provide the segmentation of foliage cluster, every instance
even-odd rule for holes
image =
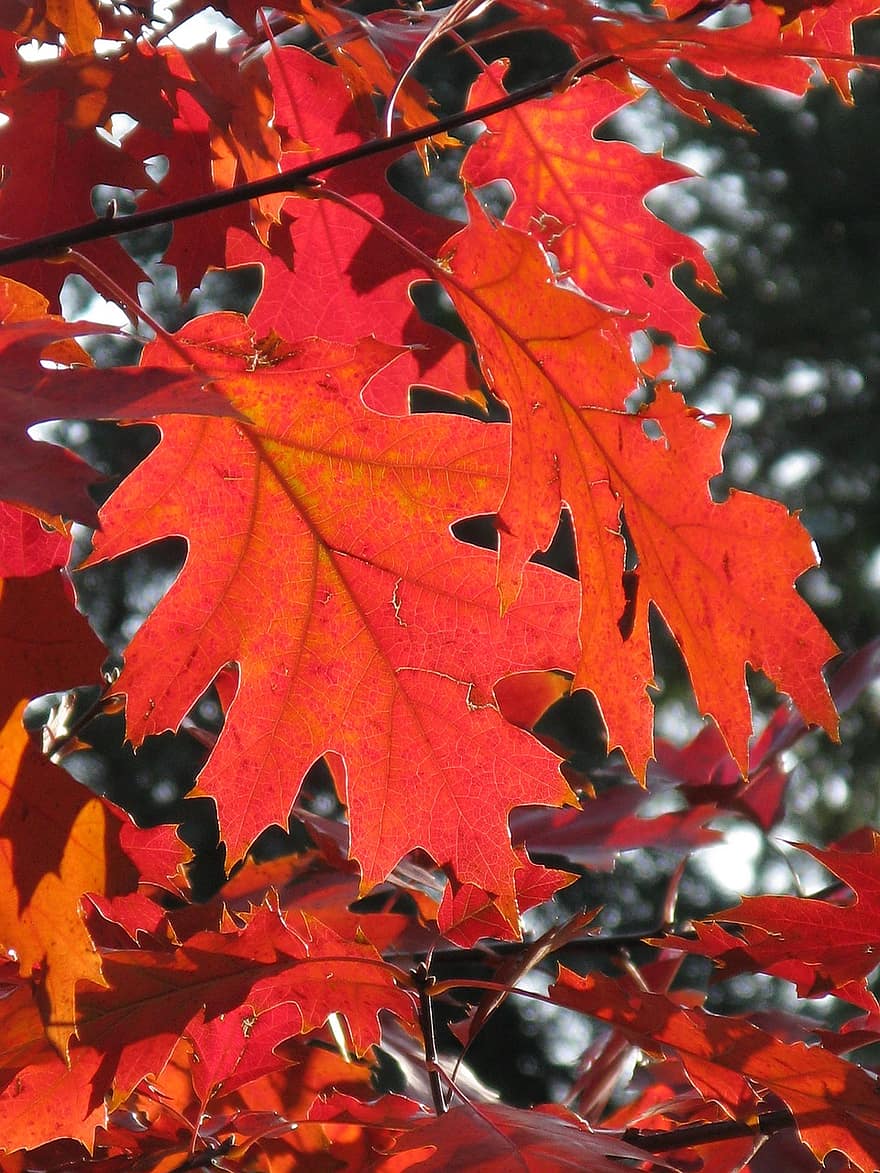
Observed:
[[[717,289],[701,246],[651,214],[645,197],[688,173],[609,134],[608,121],[652,90],[690,119],[748,126],[713,83],[722,77],[799,96],[824,83],[849,102],[853,22],[875,14],[872,0],[668,3],[651,12],[553,0],[372,10],[314,0],[226,0],[230,46],[170,37],[205,5],[183,0],[165,17],[131,3],[52,0],[8,6],[0,17],[0,130],[2,471],[0,475],[0,630],[4,659],[0,771],[0,943],[2,947],[0,1169],[462,1170],[880,1168],[880,1096],[868,1048],[880,1041],[880,1008],[868,984],[880,945],[880,840],[868,827],[827,848],[805,847],[835,878],[821,894],[752,897],[690,925],[676,920],[677,868],[655,924],[622,937],[596,927],[596,909],[580,909],[524,941],[524,915],[536,909],[549,925],[556,894],[635,847],[662,846],[683,861],[721,834],[709,824],[723,814],[771,832],[786,810],[785,753],[814,725],[827,730],[878,671],[874,646],[821,675],[837,649],[794,586],[816,558],[808,532],[784,506],[744,492],[713,493],[730,421],[688,406],[669,380],[669,344],[702,348],[701,315],[681,285]],[[210,900],[192,899],[189,850],[171,824],[145,828],[65,771],[104,716],[122,710],[132,744],[183,727],[209,750],[196,790],[215,804],[229,878]],[[525,1109],[503,1104],[469,1071],[468,1050],[513,990],[594,1021],[565,1104]],[[74,605],[73,524],[95,529],[89,568],[171,537],[187,542],[182,572],[126,649],[123,670],[100,677],[107,653]],[[174,224],[164,256],[186,301],[210,272],[260,271],[251,313],[210,312],[171,334],[149,313],[144,271],[119,241],[127,232]],[[851,1016],[835,1031],[794,1013],[711,1014],[679,973],[694,954],[725,975],[764,973],[793,984],[802,999],[834,998]],[[98,509],[99,477],[72,449],[31,437],[34,424],[75,419],[151,423],[159,442]],[[683,749],[653,738],[654,641],[661,620],[679,646],[706,729]],[[110,328],[60,316],[60,288],[72,271],[126,311],[143,349],[138,366],[96,366],[79,340]],[[567,696],[594,697],[611,756],[600,781],[577,771],[545,719]],[[394,187],[395,166],[416,154],[430,185],[454,166],[464,223],[418,206]],[[569,63],[554,75],[519,86],[493,45],[549,35]],[[445,54],[470,63],[474,79],[458,110],[440,117],[420,66]],[[789,698],[754,740],[745,669],[761,671]],[[262,863],[252,848],[266,828],[293,823],[307,847]],[[45,694],[62,694],[35,745],[24,709]],[[435,1014],[443,1011],[462,1050],[456,1061],[439,1052]],[[224,716],[219,731],[199,719],[209,692]],[[87,710],[72,689],[103,681]],[[544,554],[570,546],[570,574]],[[101,192],[133,192],[132,214]],[[546,994],[529,982],[553,969]]]

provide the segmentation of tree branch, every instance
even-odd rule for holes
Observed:
[[[431,992],[435,984],[435,978],[429,973],[427,964],[423,961],[411,973],[418,994],[419,1010],[419,1022],[423,1037],[427,1072],[436,1116],[441,1116],[448,1110],[439,1069]]]
[[[104,218],[0,248],[0,267],[24,260],[55,258],[71,247],[193,217],[268,195],[317,186],[314,178],[321,173],[386,152],[390,152],[485,119],[535,98],[544,96],[578,76],[591,74],[619,59],[612,53],[583,62],[576,70],[566,69],[485,104],[385,138],[374,139],[269,177],[173,203],[148,211]]]
[[[791,1112],[786,1109],[779,1109],[758,1114],[753,1122],[726,1120],[679,1126],[668,1131],[631,1129],[625,1130],[621,1139],[626,1143],[652,1153],[668,1152],[682,1148],[755,1135],[769,1135],[795,1125],[795,1120]]]

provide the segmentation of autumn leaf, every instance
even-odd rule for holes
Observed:
[[[102,1097],[93,1095],[92,1081],[100,1064],[100,1056],[75,1049],[69,1062],[61,1058],[47,1040],[42,1020],[29,983],[22,983],[6,991],[0,1003],[0,1108],[0,1152],[13,1152],[18,1149],[31,1149],[57,1138],[71,1138],[91,1147],[96,1129],[106,1122],[106,1109]]]
[[[68,225],[94,219],[91,197],[96,182],[131,189],[144,189],[152,185],[143,167],[91,125],[84,130],[68,124],[65,114],[67,95],[61,87],[68,77],[62,72],[54,87],[42,72],[0,96],[0,111],[9,119],[0,129],[0,162],[5,176],[0,192],[0,213],[5,237],[18,242],[62,228],[55,200],[56,190],[65,190],[63,217]],[[134,288],[145,274],[115,240],[108,240],[84,247],[84,252],[120,285]],[[69,271],[68,267],[31,261],[13,265],[12,276],[45,294],[56,308],[60,287]]]
[[[620,746],[638,777],[652,754],[652,706],[646,689],[654,682],[647,620],[651,604],[657,608],[683,652],[700,711],[713,716],[735,760],[745,771],[751,717],[743,674],[747,663],[763,671],[798,704],[807,721],[836,730],[836,715],[820,670],[837,649],[793,587],[793,581],[815,561],[809,535],[782,506],[739,491],[714,502],[708,483],[722,468],[721,451],[730,421],[687,408],[666,383],[657,386],[654,402],[634,413],[624,403],[638,378],[615,316],[555,280],[535,242],[515,229],[493,226],[472,203],[472,222],[449,242],[448,292],[473,336],[489,386],[509,407],[512,418],[510,477],[499,511],[500,551],[498,582],[505,607],[517,597],[522,568],[534,551],[548,548],[564,505],[572,515],[582,589],[580,628],[581,656],[573,686],[588,688],[598,699],[611,747]],[[627,558],[638,562],[627,572]]]
[[[795,14],[786,6],[786,17],[791,18],[783,29],[783,38],[804,39],[815,46],[815,54],[822,73],[834,86],[841,98],[850,103],[853,99],[851,81],[853,74],[853,24],[876,15],[878,11],[877,0],[844,0],[833,4],[815,4],[793,5],[800,10]]]
[[[670,946],[712,958],[727,977],[743,972],[766,972],[795,983],[800,997],[820,997],[832,992],[872,1012],[878,1012],[877,1003],[864,981],[876,967],[880,941],[877,918],[880,901],[880,832],[866,830],[844,846],[824,850],[805,844],[798,844],[855,892],[855,899],[845,904],[829,899],[813,899],[768,895],[745,898],[738,906],[718,912],[710,919],[695,922],[696,941],[670,938]],[[736,936],[722,925],[737,925]]]
[[[57,528],[52,528],[48,523],[32,513],[0,501],[0,579],[18,576],[29,576],[62,566],[66,563],[70,552],[71,538],[60,518],[55,520]]]
[[[592,300],[627,312],[617,320],[623,331],[650,327],[672,334],[683,345],[701,346],[700,312],[672,281],[672,269],[689,261],[701,286],[718,291],[712,270],[696,242],[667,226],[645,207],[645,196],[659,186],[687,178],[690,173],[658,156],[648,156],[626,143],[595,138],[596,128],[635,99],[599,77],[588,77],[559,94],[515,108],[487,120],[485,133],[469,148],[461,168],[462,180],[477,187],[501,178],[510,182],[515,198],[504,220],[508,225],[535,234],[558,258],[561,267]],[[467,101],[472,108],[503,95],[504,64],[496,62],[473,85]]]
[[[106,652],[73,606],[71,595],[57,571],[33,578],[9,580],[0,586],[0,652],[4,666],[0,719],[0,945],[15,952],[25,978],[45,966],[44,986],[50,1039],[64,1051],[72,1030],[75,981],[86,975],[100,981],[100,963],[78,911],[80,897],[85,891],[137,885],[136,875],[121,853],[113,850],[112,830],[118,818],[97,798],[42,756],[22,724],[23,711],[32,696],[96,679]],[[30,827],[40,827],[41,848],[38,854],[26,847]]]
[[[652,784],[650,773],[646,789],[623,782],[592,798],[584,796],[578,810],[526,809],[515,812],[510,822],[515,840],[522,840],[536,858],[554,858],[567,860],[570,864],[594,870],[611,870],[621,852],[652,846],[684,856],[697,848],[717,841],[721,835],[705,826],[718,810],[709,804],[645,817],[638,812],[652,797],[662,793],[661,788]]]
[[[425,385],[466,397],[482,397],[462,343],[419,317],[411,298],[412,285],[434,279],[436,274],[405,249],[406,241],[430,259],[441,248],[455,224],[418,208],[389,187],[385,173],[398,152],[384,158],[366,159],[334,170],[326,186],[349,202],[345,207],[329,199],[291,198],[284,207],[281,227],[271,234],[272,251],[261,248],[251,234],[229,231],[226,262],[230,265],[259,263],[264,271],[263,287],[249,321],[260,335],[273,330],[286,337],[320,336],[331,341],[353,343],[370,334],[389,344],[411,348],[372,379],[366,401],[383,411],[406,413],[410,386]],[[364,143],[366,134],[340,72],[297,48],[278,49],[268,65],[276,101],[276,123],[298,147],[281,156],[283,169]],[[392,227],[397,236],[390,240],[357,213],[359,207]]]
[[[622,1141],[618,1135],[594,1131],[573,1114],[560,1107],[550,1106],[527,1111],[500,1104],[454,1105],[446,1114],[403,1135],[395,1144],[390,1156],[376,1165],[377,1173],[399,1173],[414,1168],[425,1173],[443,1173],[450,1168],[477,1173],[553,1173],[557,1170],[576,1170],[580,1173],[619,1173],[623,1159],[646,1161],[645,1154]],[[661,1161],[649,1161],[643,1167],[653,1171],[667,1168]]]
[[[508,428],[452,416],[417,416],[395,421],[364,409],[357,396],[373,374],[396,356],[394,349],[368,339],[355,347],[312,341],[291,345],[274,338],[261,350],[240,318],[227,315],[198,319],[179,335],[217,388],[250,423],[162,419],[163,441],[103,509],[93,563],[175,533],[188,538],[188,560],[176,584],[129,646],[118,690],[127,696],[127,729],[136,745],[149,734],[176,727],[221,668],[231,660],[239,665],[239,683],[218,743],[199,780],[200,791],[214,797],[230,862],[240,858],[267,823],[284,823],[308,767],[329,750],[342,755],[353,855],[361,864],[364,890],[383,880],[407,852],[418,847],[512,911],[519,858],[510,845],[507,818],[512,805],[572,800],[553,759],[538,743],[502,720],[490,694],[495,679],[528,666],[553,666],[571,650],[576,591],[573,582],[537,566],[528,568],[522,600],[499,618],[493,554],[453,541],[447,528],[457,517],[491,510],[503,482]],[[177,365],[178,354],[157,342],[144,353],[146,369]]]
[[[152,410],[228,413],[229,407],[206,386],[208,379],[198,372],[150,373],[141,368],[96,370],[76,340],[77,335],[112,332],[106,327],[82,322],[75,324],[45,313],[47,302],[27,287],[9,280],[0,282],[0,357],[3,361],[0,376],[0,453],[4,465],[0,498],[48,518],[60,515],[89,524],[96,519],[96,508],[86,489],[99,478],[93,469],[64,447],[32,439],[28,430],[33,424],[68,418],[125,418]]]
[[[57,571],[0,584],[0,656],[4,665],[0,705],[0,946],[15,953],[23,978],[41,977],[38,993],[49,1039],[64,1055],[73,1029],[75,986],[82,979],[102,982],[100,960],[81,914],[80,901],[87,893],[107,897],[134,891],[140,882],[172,886],[164,872],[174,876],[189,856],[170,827],[143,832],[113,805],[88,790],[41,754],[21,720],[30,697],[96,680],[106,651],[73,606],[72,591]],[[39,827],[40,849],[35,852],[28,844],[33,827]]]
[[[395,93],[394,112],[406,128],[428,125],[434,116],[432,109],[433,101],[420,84],[412,77],[397,91],[400,68],[392,68],[376,36],[365,35],[370,26],[366,22],[341,8],[308,0],[299,0],[295,8],[324,42],[327,50],[336,63],[355,99],[355,103],[366,117],[375,116],[372,106],[374,95],[382,95],[386,101]],[[437,134],[419,148],[425,161],[430,146],[436,149],[457,145],[457,141],[448,134]]]
[[[211,45],[195,46],[185,56],[186,66],[196,84],[188,90],[208,115],[213,181],[218,188],[230,188],[238,181],[242,182],[262,179],[278,173],[281,150],[280,138],[274,126],[274,100],[265,64],[259,57],[243,63],[235,61],[228,55],[217,54]],[[285,197],[273,194],[256,201],[256,230],[261,240],[267,244],[270,224],[278,221],[278,210]]]
[[[550,900],[556,892],[578,879],[575,873],[545,867],[534,862],[525,850],[519,849],[517,855],[519,865],[514,873],[515,891],[512,896],[495,896],[470,883],[461,884],[453,876],[444,893],[437,915],[438,927],[444,937],[465,948],[470,948],[483,937],[501,940],[518,939],[520,935],[520,914]]]
[[[103,959],[104,987],[82,987],[77,1000],[79,1045],[102,1056],[101,1086],[114,1085],[114,1103],[120,1103],[145,1075],[160,1073],[180,1035],[187,1034],[197,1049],[202,1046],[212,1067],[219,1047],[227,1052],[224,1062],[230,1072],[253,1050],[264,1060],[285,1039],[320,1028],[332,1013],[344,1016],[354,1052],[361,1054],[379,1040],[378,1013],[385,1009],[412,1025],[413,999],[395,984],[401,972],[382,961],[371,946],[344,941],[329,929],[305,915],[292,912],[283,920],[274,906],[257,908],[242,927],[230,924],[221,932],[202,931],[187,939],[178,949],[110,950]],[[275,1067],[284,1066],[284,1059],[276,1056]]]
[[[550,995],[556,1003],[611,1023],[631,1041],[649,1054],[669,1054],[679,1057],[691,1082],[705,1098],[717,1100],[734,1118],[751,1118],[759,1095],[773,1093],[791,1110],[800,1136],[821,1161],[832,1149],[844,1153],[861,1169],[876,1168],[880,1159],[880,1107],[877,1102],[876,1082],[867,1072],[817,1047],[782,1042],[743,1019],[723,1018],[698,1008],[684,1009],[667,996],[624,987],[610,978],[596,974],[581,977],[562,967]]]
[[[786,795],[790,774],[781,767],[775,755],[767,753],[776,731],[792,722],[792,707],[785,705],[779,707],[759,738],[749,746],[749,773],[745,776],[731,756],[717,728],[706,727],[687,745],[678,747],[660,739],[656,746],[656,767],[651,768],[659,780],[679,786],[688,803],[716,810],[721,809],[735,811],[749,819],[764,831],[768,831],[784,816]]]
[[[747,126],[714,78],[799,96],[824,77],[849,101],[853,23],[873,14],[880,0],[759,0],[726,6],[673,0],[644,13],[577,0],[513,0],[487,14],[480,0],[368,13],[327,0],[217,0],[159,4],[12,0],[0,9],[0,253],[26,254],[0,282],[0,881],[0,1173],[248,1168],[264,1173],[656,1169],[806,1173],[880,1169],[880,1116],[869,1050],[859,1068],[838,1057],[880,1040],[880,1008],[867,984],[876,947],[878,832],[866,831],[812,854],[841,879],[814,900],[759,896],[653,939],[615,926],[644,923],[626,875],[595,877],[631,849],[650,848],[666,926],[688,856],[721,834],[709,822],[732,811],[768,830],[783,816],[788,779],[780,755],[818,722],[826,727],[878,674],[870,644],[824,684],[821,669],[836,649],[795,591],[816,554],[798,520],[779,505],[717,487],[728,421],[689,408],[664,379],[673,360],[660,334],[700,347],[700,314],[678,279],[715,288],[700,245],[654,217],[645,201],[684,170],[615,139],[611,117],[661,97],[693,119]],[[92,418],[152,424],[158,445],[105,504],[90,565],[175,537],[187,549],[177,580],[142,626],[120,610],[142,585],[124,567],[85,578],[115,652],[130,637],[121,674],[82,715],[70,695],[51,711],[41,756],[22,722],[31,698],[99,678],[102,654],[64,584],[74,522],[97,526],[98,475],[73,453],[76,434],[112,468],[124,431],[39,426]],[[447,1011],[468,1042],[509,993],[562,949],[604,967],[613,948],[619,979],[564,970],[546,998],[599,1023],[564,1039],[571,1061],[566,1107],[512,1108],[444,1052]],[[133,743],[170,729],[196,741],[204,765],[197,800],[173,807],[200,845],[194,860],[171,824],[145,830],[54,762],[89,742],[71,768],[117,776],[122,704]],[[679,985],[687,952],[714,958],[718,975],[768,971],[812,998],[831,993],[864,1011],[837,1031],[774,1004],[728,1019],[702,1010],[703,992]],[[688,745],[653,744],[651,621],[663,620],[677,642],[709,726]],[[52,316],[62,284],[77,271],[129,313],[133,326],[93,363],[78,336],[107,330]],[[762,672],[792,697],[751,744],[746,671]],[[174,267],[183,302],[242,305],[262,278],[250,318],[214,313],[168,335]],[[609,735],[635,769],[593,756],[592,705],[571,690],[592,691]],[[499,229],[478,210],[473,187],[502,182],[514,198]],[[49,257],[35,237],[78,224],[72,250]],[[139,367],[101,368],[125,339],[146,349]],[[512,63],[482,64],[476,50],[508,32]],[[156,754],[184,786],[178,749],[167,736]],[[597,882],[606,890],[602,927],[585,934]],[[560,73],[532,83],[546,44]],[[89,296],[77,277],[65,291],[65,309]],[[138,795],[160,809],[149,778],[140,765]],[[447,131],[472,120],[460,155]],[[552,901],[581,872],[567,911]]]
[[[214,187],[213,160],[210,148],[212,125],[209,115],[186,85],[192,80],[184,54],[167,48],[161,58],[169,75],[160,92],[173,95],[173,105],[166,101],[150,118],[142,118],[124,141],[123,148],[136,162],[158,157],[168,161],[165,174],[138,197],[138,211],[148,211],[169,203],[196,197]],[[173,229],[170,243],[164,254],[165,263],[175,267],[180,295],[184,300],[198,286],[209,268],[223,266],[226,236],[229,228],[238,227],[249,232],[250,222],[247,205],[243,203],[210,213],[202,218],[196,231],[190,232],[179,224]]]
[[[73,54],[90,53],[94,46],[94,42],[101,34],[101,22],[97,12],[95,0],[46,0],[46,16],[59,30],[64,36],[66,44]]]
[[[632,76],[640,78],[687,116],[699,122],[708,122],[711,114],[742,130],[749,125],[736,109],[698,84],[686,84],[672,67],[674,62],[684,62],[712,78],[731,77],[756,86],[766,86],[800,96],[807,92],[812,74],[808,59],[822,56],[823,46],[790,30],[790,36],[783,37],[779,12],[758,0],[739,7],[745,18],[741,23],[721,23],[713,27],[701,22],[712,14],[683,0],[662,5],[679,19],[666,21],[609,10],[593,4],[559,0],[538,7],[525,0],[513,0],[519,24],[527,23],[547,28],[571,47],[579,61],[605,61],[604,75],[625,93],[633,92]]]

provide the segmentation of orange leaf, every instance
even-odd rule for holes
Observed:
[[[60,1058],[46,1040],[40,1015],[29,987],[23,983],[0,999],[0,1083],[4,1084],[0,1097],[0,1151],[7,1152],[35,1147],[57,1138],[75,1138],[91,1149],[95,1130],[107,1120],[103,1096],[93,1094],[92,1082],[100,1065],[100,1055],[75,1049],[68,1064]]]
[[[538,236],[557,256],[561,266],[590,298],[607,306],[625,309],[630,317],[618,319],[621,328],[632,330],[648,326],[670,333],[685,345],[701,346],[700,312],[672,281],[672,268],[685,261],[691,263],[701,286],[718,291],[714,275],[697,242],[664,224],[645,207],[644,197],[657,186],[687,178],[690,173],[658,156],[647,156],[628,144],[595,138],[596,127],[635,99],[598,77],[587,77],[576,85],[545,100],[531,102],[486,120],[487,131],[468,151],[461,169],[462,178],[475,187],[503,177],[512,185],[515,198],[504,222]],[[468,101],[472,107],[504,95],[502,66],[497,62],[473,86]]]
[[[92,53],[94,42],[101,34],[101,22],[97,13],[95,0],[46,0],[46,18],[63,33],[68,49],[74,54]]]
[[[257,347],[241,318],[220,314],[191,323],[180,336],[229,402],[253,422],[162,420],[163,441],[104,507],[93,560],[109,558],[166,535],[186,535],[190,549],[182,575],[128,648],[118,691],[127,694],[127,727],[132,740],[176,726],[227,661],[239,664],[239,683],[218,742],[198,785],[215,799],[230,861],[237,860],[267,823],[284,823],[304,774],[328,750],[343,755],[353,855],[361,864],[365,889],[384,879],[407,852],[421,846],[440,864],[511,908],[519,858],[511,846],[507,821],[510,807],[524,803],[561,804],[573,798],[549,752],[501,718],[490,693],[498,677],[530,667],[549,668],[573,654],[576,589],[571,581],[538,566],[528,567],[522,598],[502,620],[498,613],[494,555],[454,541],[448,528],[455,519],[493,509],[503,484],[508,428],[445,414],[391,419],[366,410],[356,396],[372,375],[395,356],[395,349],[369,339],[354,347],[312,340],[291,346],[276,338]],[[179,356],[158,342],[144,352],[146,364],[179,364]]]
[[[722,468],[721,449],[730,421],[689,409],[667,384],[658,386],[654,403],[633,414],[623,404],[637,382],[637,372],[614,316],[554,279],[536,242],[511,228],[494,228],[472,203],[472,222],[449,242],[451,274],[446,287],[475,341],[486,379],[512,412],[510,477],[499,512],[501,540],[498,580],[505,607],[517,597],[523,566],[532,553],[550,545],[563,504],[572,515],[582,588],[581,657],[573,686],[588,688],[597,697],[612,746],[620,746],[639,777],[652,753],[652,707],[646,690],[654,682],[647,620],[651,604],[659,611],[683,651],[700,710],[714,717],[736,761],[745,773],[751,716],[743,674],[747,663],[762,670],[793,698],[806,720],[836,731],[836,714],[820,670],[837,649],[793,587],[793,580],[815,561],[809,535],[783,506],[734,490],[723,503],[712,500],[708,483]]]
[[[0,701],[0,945],[16,954],[23,977],[44,966],[50,1037],[63,1052],[73,1028],[73,997],[76,980],[83,975],[100,981],[100,963],[79,913],[79,900],[84,891],[105,889],[110,868],[120,868],[112,883],[126,883],[124,856],[112,857],[105,804],[49,761],[34,747],[21,719],[29,697],[96,678],[105,652],[83,619],[78,615],[57,571],[33,578],[10,580],[0,586],[0,652],[4,668]],[[33,851],[32,834],[40,834],[40,852]]]
[[[366,35],[366,26],[342,8],[309,0],[299,0],[295,10],[301,13],[316,34],[324,40],[327,50],[335,61],[352,93],[363,116],[374,117],[373,100],[378,93],[388,99],[395,87],[398,75],[376,43]],[[404,127],[413,128],[430,124],[436,116],[432,109],[433,101],[418,82],[410,76],[396,97],[395,108]],[[427,141],[438,149],[458,145],[456,140],[444,132]],[[428,144],[418,146],[423,159],[427,159]],[[292,3],[283,7],[293,9]]]
[[[243,929],[230,924],[224,932],[202,931],[174,950],[122,949],[108,951],[104,958],[104,988],[81,987],[77,1001],[77,1033],[81,1046],[104,1056],[101,1090],[114,1083],[113,1102],[120,1103],[146,1074],[159,1074],[181,1035],[186,1034],[211,1067],[232,1076],[247,1068],[254,1069],[252,1077],[286,1064],[274,1051],[283,1040],[321,1028],[331,1014],[338,1013],[346,1019],[354,1052],[362,1054],[379,1039],[378,1013],[387,1009],[413,1028],[413,999],[396,985],[401,971],[383,962],[370,945],[346,941],[317,921],[292,911],[285,922],[275,907],[263,906],[255,910]],[[211,1093],[211,1081],[197,1077],[197,1089],[203,1097]]]
[[[145,871],[148,879],[159,879],[163,870],[174,872],[187,855],[168,829],[142,832],[106,800],[94,795],[39,752],[21,722],[28,697],[97,679],[105,650],[73,607],[71,593],[58,572],[0,583],[0,656],[4,665],[0,699],[0,946],[15,953],[23,978],[42,975],[40,997],[50,1040],[65,1055],[74,1020],[74,991],[78,980],[102,981],[100,959],[82,918],[79,901],[89,892],[109,897],[135,890],[139,877],[132,860],[153,865]],[[155,862],[158,843],[162,843],[161,864]],[[34,835],[39,837],[39,851],[34,851]]]

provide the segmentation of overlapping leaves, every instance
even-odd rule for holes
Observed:
[[[28,1168],[89,1164],[81,1146],[101,1145],[107,1172],[144,1160],[183,1168],[221,1156],[270,1171],[328,1159],[350,1169],[611,1167],[640,1153],[600,1126],[610,1085],[634,1047],[671,1065],[693,1090],[688,1104],[648,1067],[657,1119],[748,1121],[779,1100],[817,1161],[838,1150],[863,1169],[880,1161],[875,1079],[833,1053],[878,1036],[866,979],[873,958],[877,839],[814,853],[854,889],[853,902],[760,897],[665,943],[795,980],[804,994],[838,993],[868,1012],[856,1029],[805,1047],[806,1027],[785,1018],[786,1042],[751,1022],[716,1017],[649,984],[562,972],[550,999],[608,1024],[579,1083],[583,1120],[561,1109],[529,1114],[488,1102],[477,1081],[458,1078],[470,1101],[431,1121],[424,1105],[446,1095],[432,1059],[404,1097],[372,1101],[365,1070],[379,1039],[405,1072],[431,1050],[430,981],[411,961],[486,936],[517,937],[523,911],[547,900],[572,877],[532,861],[528,849],[590,870],[632,845],[665,843],[681,855],[712,839],[711,814],[740,807],[765,830],[779,818],[786,786],[771,728],[760,743],[767,793],[750,806],[735,771],[748,769],[747,666],[761,669],[796,701],[805,722],[836,727],[821,669],[835,649],[793,587],[814,556],[805,530],[783,507],[743,494],[712,498],[728,422],[690,410],[667,383],[647,384],[630,351],[631,334],[645,327],[699,346],[699,313],[674,283],[682,262],[709,288],[715,279],[699,248],[647,212],[644,197],[683,172],[595,133],[646,81],[691,116],[744,120],[710,93],[684,85],[673,62],[803,94],[813,58],[847,97],[852,23],[874,10],[867,4],[740,6],[739,21],[704,24],[704,7],[650,19],[582,4],[511,2],[519,27],[550,27],[581,62],[553,96],[492,117],[460,168],[465,186],[506,180],[515,198],[501,227],[470,201],[466,228],[421,210],[397,194],[387,174],[400,149],[329,171],[318,186],[274,193],[175,229],[168,254],[185,298],[211,266],[260,265],[263,285],[251,318],[214,314],[147,345],[140,368],[99,372],[39,293],[3,282],[0,554],[6,575],[2,598],[8,690],[4,728],[0,932],[12,959],[3,971],[0,1147],[29,1149]],[[377,96],[392,127],[430,120],[433,100],[409,78],[394,84],[417,45],[437,48],[430,28],[460,28],[480,7],[465,0],[445,13],[364,16],[329,5],[284,3],[269,19],[247,0],[223,5],[243,33],[227,55],[143,35],[128,7],[62,0],[0,19],[4,232],[23,238],[90,215],[96,183],[129,188],[143,208],[260,178],[367,142],[382,133]],[[66,519],[94,521],[90,468],[27,434],[34,422],[93,416],[154,421],[162,439],[103,507],[93,564],[173,535],[188,543],[181,576],[127,648],[122,673],[100,703],[124,696],[131,740],[178,727],[213,682],[226,717],[198,783],[214,800],[231,865],[270,823],[285,824],[313,764],[328,761],[349,826],[297,807],[317,846],[282,870],[247,867],[214,902],[195,907],[175,880],[187,853],[168,830],[141,831],[35,753],[20,719],[29,696],[97,678],[101,651],[72,610],[57,570],[71,544]],[[525,729],[572,682],[597,696],[610,738],[641,776],[652,753],[650,610],[657,609],[683,650],[700,709],[714,716],[731,756],[711,731],[682,754],[663,748],[664,782],[691,807],[636,820],[642,797],[631,778],[597,796]],[[486,403],[466,347],[415,312],[415,285],[442,280],[509,423],[409,413],[414,386]],[[561,948],[594,946],[581,914],[505,965],[486,955],[492,982],[476,1021],[489,1017],[517,978]],[[131,307],[140,270],[113,241],[67,257]],[[572,520],[580,585],[529,560],[549,545],[563,513]],[[269,22],[311,28],[332,64],[270,38]],[[498,551],[461,543],[450,527],[475,514],[494,519]],[[56,59],[25,65],[16,49],[19,34],[62,45]],[[31,261],[18,271],[55,299],[66,270]],[[472,108],[503,94],[503,66],[487,68],[467,98]],[[90,56],[97,35],[123,38],[113,54]],[[113,131],[116,112],[136,121],[128,135]],[[660,961],[666,990],[677,962]]]
[[[483,370],[495,393],[510,407],[512,419],[510,475],[499,513],[500,544],[499,587],[505,606],[517,598],[522,568],[532,553],[550,546],[563,504],[571,513],[581,579],[580,660],[574,686],[589,688],[598,697],[612,746],[621,746],[635,772],[641,776],[652,753],[652,709],[647,690],[653,679],[648,623],[650,605],[656,606],[682,648],[701,711],[713,714],[736,760],[746,769],[751,716],[743,679],[746,663],[761,668],[794,699],[807,719],[834,731],[837,718],[825,685],[810,665],[827,661],[836,649],[792,584],[814,561],[809,535],[783,507],[744,493],[731,493],[724,502],[713,501],[708,483],[721,469],[721,449],[729,421],[690,410],[666,383],[657,384],[654,402],[631,414],[624,403],[639,378],[615,315],[556,281],[532,238],[509,228],[496,228],[473,206],[471,224],[449,242],[449,294],[475,339]],[[763,556],[769,541],[775,553],[772,561]]]

